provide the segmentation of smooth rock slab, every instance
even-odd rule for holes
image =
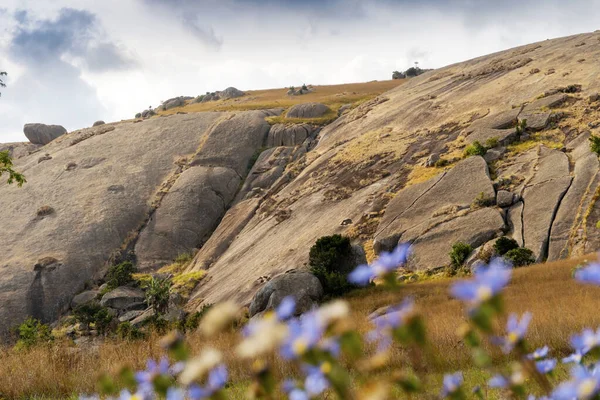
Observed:
[[[409,267],[421,270],[434,268],[450,264],[449,254],[454,243],[461,242],[468,244],[475,248],[501,235],[505,227],[504,220],[499,212],[493,208],[483,208],[443,223],[434,228],[412,241],[413,254],[408,263]]]
[[[411,241],[420,236],[434,225],[451,218],[461,210],[469,208],[476,198],[483,194],[483,198],[495,198],[496,194],[489,176],[487,164],[482,157],[474,156],[461,161],[449,171],[441,174],[423,183],[410,186],[400,191],[388,206],[376,232],[374,245],[377,252],[394,248],[401,241]]]

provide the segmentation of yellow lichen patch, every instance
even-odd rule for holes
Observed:
[[[409,186],[427,181],[432,178],[444,171],[444,168],[432,167],[427,167],[419,165],[414,166],[408,176],[408,180],[405,186]]]
[[[185,297],[188,297],[194,289],[206,274],[206,271],[202,270],[198,271],[180,274],[173,277],[172,282],[172,290],[180,294]]]
[[[390,156],[395,160],[405,153],[410,141],[402,134],[398,132],[394,132],[391,128],[384,128],[369,132],[352,140],[348,143],[332,158],[332,162],[357,162],[369,160],[374,157],[379,157]]]
[[[277,124],[285,124],[289,123],[294,124],[301,124],[303,123],[315,125],[326,125],[332,122],[338,118],[338,110],[340,106],[332,107],[332,110],[321,117],[315,118],[288,118],[284,115],[268,117],[266,119],[267,122],[272,125]]]
[[[374,241],[372,240],[368,240],[363,244],[364,252],[365,250],[366,258],[368,263],[372,263],[377,257],[374,250]]]
[[[509,145],[507,148],[508,151],[512,153],[518,153],[525,152],[531,149],[536,147],[541,144],[545,146],[550,148],[559,149],[564,146],[562,139],[560,137],[552,135],[547,135],[535,134],[529,140]]]
[[[146,284],[152,279],[152,275],[151,274],[141,273],[133,273],[132,276],[133,280],[138,282],[140,286],[144,286]]]

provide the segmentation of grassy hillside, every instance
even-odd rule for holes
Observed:
[[[104,373],[115,374],[123,364],[142,369],[148,357],[159,358],[162,353],[156,336],[146,341],[121,342],[108,341],[99,345],[76,348],[66,342],[59,342],[50,347],[39,347],[25,353],[6,349],[0,350],[0,387],[7,398],[27,398],[42,394],[50,398],[63,398],[75,393],[94,391],[97,378]],[[515,270],[511,284],[506,291],[507,309],[512,312],[532,311],[534,317],[527,337],[532,346],[550,345],[554,357],[569,354],[568,336],[584,328],[600,326],[600,288],[584,286],[575,282],[571,277],[574,266],[595,257],[591,256],[538,265]],[[367,315],[382,306],[399,303],[407,296],[413,296],[426,319],[429,338],[440,357],[439,364],[427,367],[434,387],[440,384],[443,373],[467,368],[470,364],[470,354],[455,332],[465,319],[462,305],[449,296],[449,286],[455,279],[439,278],[405,285],[393,292],[376,287],[355,292],[348,296],[358,329],[362,331],[370,330]],[[232,331],[215,340],[207,341],[196,333],[189,334],[188,341],[195,355],[208,345],[222,350],[228,359],[233,384],[229,389],[229,398],[243,398],[243,386],[248,377],[249,365],[234,360],[233,348],[239,339],[239,331]],[[483,385],[490,376],[485,373],[471,369],[465,369],[466,380]],[[407,356],[400,348],[393,352],[392,368],[403,365]],[[283,377],[294,373],[290,366],[278,362],[276,369]],[[497,365],[504,362],[501,353],[494,353]]]
[[[225,111],[238,111],[277,108],[288,108],[296,104],[319,102],[327,105],[337,114],[337,110],[343,105],[363,102],[379,95],[404,83],[406,79],[400,80],[378,81],[359,83],[333,85],[313,86],[314,91],[305,95],[293,96],[287,96],[288,88],[257,90],[246,91],[244,96],[227,100],[210,101],[203,103],[189,103],[183,107],[174,108],[166,111],[158,111],[158,115],[167,115],[182,112]]]

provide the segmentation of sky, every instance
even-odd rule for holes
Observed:
[[[390,79],[392,71],[408,69],[416,61],[423,68],[436,68],[531,42],[600,29],[600,0],[502,0],[118,0],[0,0],[0,71],[8,71],[0,99],[0,143],[26,140],[22,132],[24,123],[37,122],[63,125],[68,131],[90,126],[95,120],[113,121],[128,119],[149,106],[157,107],[163,100],[181,95],[192,96],[233,86],[243,90],[297,86],[304,84],[332,84]]]

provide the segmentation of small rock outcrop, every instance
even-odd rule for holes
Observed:
[[[295,314],[299,315],[315,307],[324,294],[322,286],[318,278],[308,272],[290,271],[290,272],[277,276],[264,285],[255,295],[250,305],[249,312],[251,317],[260,313],[270,310],[276,309],[283,299],[288,296],[293,296],[296,301],[296,307]]]
[[[324,104],[320,103],[305,103],[303,104],[298,104],[290,108],[286,114],[287,118],[317,118],[321,117],[331,111],[329,107]]]
[[[145,295],[143,291],[139,289],[123,286],[125,287],[119,287],[105,294],[102,298],[100,304],[105,307],[108,307],[119,310],[123,310],[127,309],[132,305],[145,301]]]
[[[224,100],[241,97],[244,96],[245,93],[238,89],[234,87],[229,87],[224,90],[219,92],[219,97]]]
[[[276,124],[271,127],[268,136],[267,143],[267,147],[288,146],[294,146],[302,144],[308,138],[312,138],[315,131],[313,126],[306,124]]]
[[[104,125],[105,123],[104,121],[100,120],[97,121],[93,123],[93,127],[100,126],[100,125]]]
[[[175,97],[164,101],[160,108],[164,111],[174,108],[183,106],[185,103],[185,101],[183,97]]]
[[[53,140],[67,133],[67,131],[63,126],[57,125],[49,125],[38,123],[30,123],[25,125],[23,131],[28,140],[32,143],[35,144],[45,145],[49,143]]]
[[[509,207],[513,204],[514,200],[514,194],[508,191],[504,190],[499,190],[496,197],[496,204],[500,207],[504,208]]]

